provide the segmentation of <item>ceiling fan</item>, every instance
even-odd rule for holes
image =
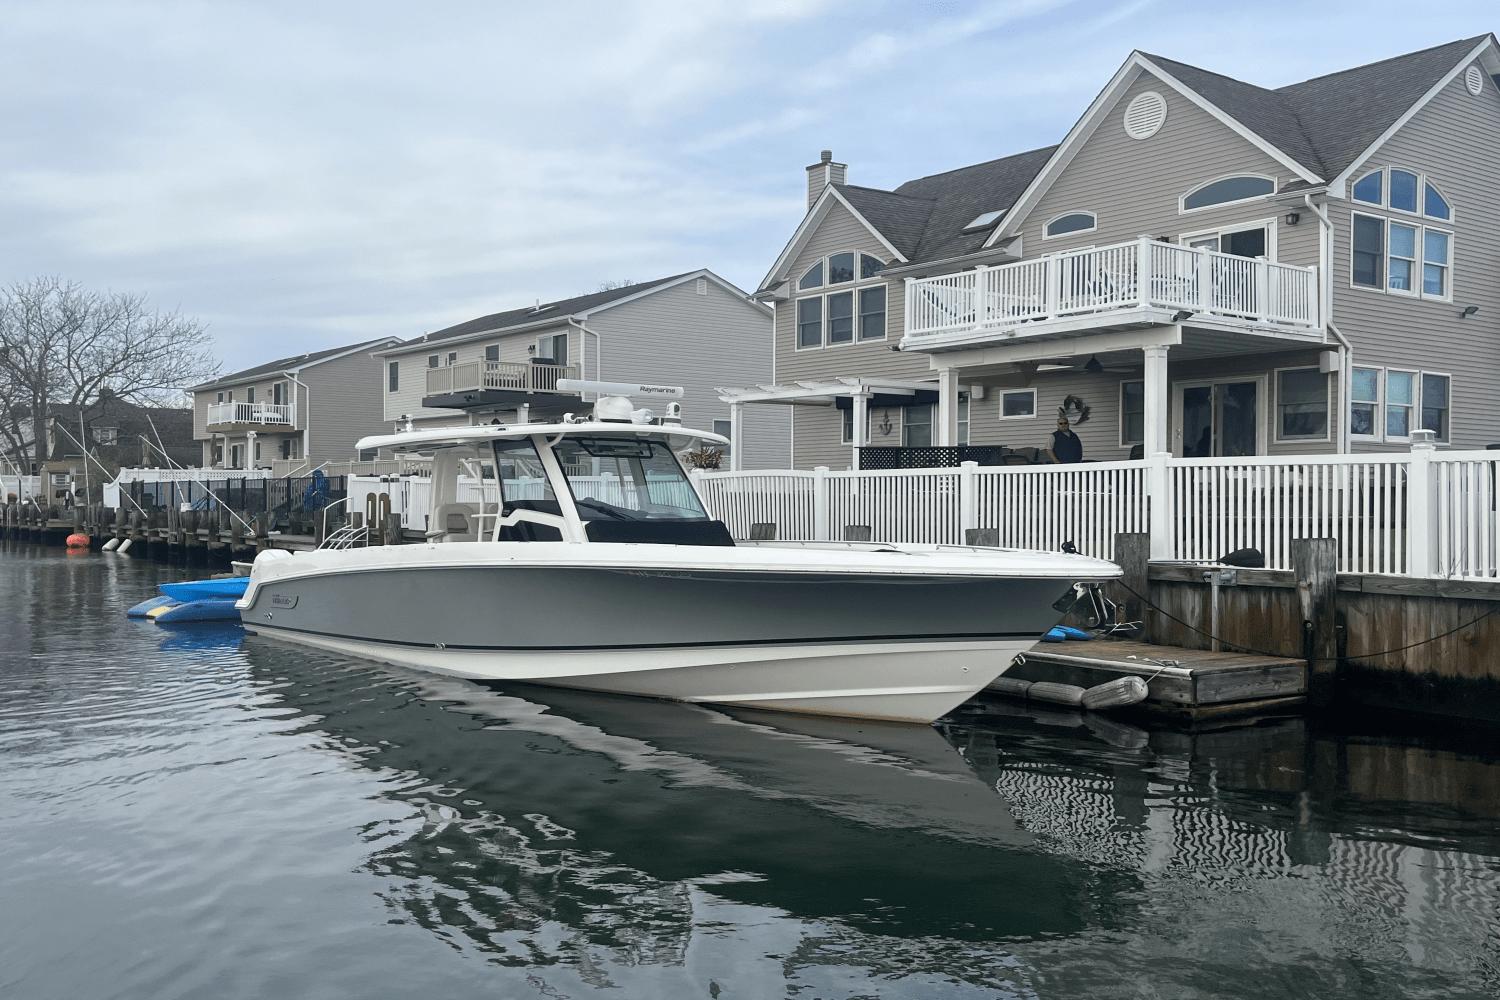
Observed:
[[[1065,363],[1071,369],[1091,374],[1120,373],[1130,373],[1140,371],[1143,366],[1127,364],[1115,364],[1107,365],[1101,362],[1096,355],[1092,355],[1084,362],[1080,364],[1076,359],[1068,359]]]

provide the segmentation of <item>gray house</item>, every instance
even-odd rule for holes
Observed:
[[[984,444],[1044,448],[1064,406],[1091,460],[1168,451],[1188,457],[1405,450],[1417,429],[1432,430],[1440,446],[1475,449],[1500,438],[1500,48],[1485,34],[1272,90],[1157,56],[1133,52],[1059,144],[878,189],[848,183],[847,168],[826,152],[807,172],[807,213],[756,293],[776,311],[775,382],[731,388],[723,397],[750,428],[768,412],[792,410],[795,466],[851,466],[859,446]]]
[[[789,415],[780,412],[754,424],[744,436],[732,434],[729,406],[720,400],[717,386],[741,380],[753,384],[771,379],[774,365],[771,310],[709,270],[699,270],[483,316],[373,352],[380,361],[384,419],[388,425],[444,426],[465,424],[475,419],[512,418],[521,410],[533,419],[587,410],[587,399],[558,385],[563,378],[682,385],[683,420],[691,426],[720,432],[735,440],[729,458],[740,467],[785,467],[789,459]]]
[[[193,402],[193,438],[200,443],[203,467],[243,469],[271,469],[279,476],[327,462],[352,459],[356,440],[382,427],[381,401],[373,389],[379,382],[382,366],[370,352],[399,343],[399,338],[390,337],[281,359],[219,377],[189,389]]]

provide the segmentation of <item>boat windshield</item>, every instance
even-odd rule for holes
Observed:
[[[663,442],[633,437],[568,437],[553,445],[553,451],[564,472],[580,514],[585,520],[708,520],[708,516],[679,462]]]

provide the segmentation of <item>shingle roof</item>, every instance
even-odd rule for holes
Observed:
[[[834,186],[860,214],[905,256],[910,259],[917,250],[935,203],[931,198],[916,198],[874,188],[840,184]]]
[[[653,280],[636,283],[621,287],[490,314],[444,328],[406,342],[403,347],[454,339],[478,333],[498,330],[553,319],[561,321],[567,317],[684,277],[695,272],[685,272]]]
[[[341,353],[353,351],[361,347],[371,346],[394,338],[385,337],[350,345],[345,345],[320,351],[282,358],[250,368],[219,376],[212,380],[190,387],[190,391],[199,391],[231,383],[243,381],[288,370],[294,370]]]
[[[1313,172],[1325,177],[1322,161],[1315,144],[1305,130],[1295,111],[1280,93],[1160,56],[1142,53],[1151,61],[1254,133]]]
[[[1469,52],[1487,37],[1483,34],[1282,87],[1277,92],[1301,122],[1306,133],[1316,145],[1325,169],[1325,179],[1333,179],[1353,162]]]
[[[936,260],[979,251],[994,226],[967,231],[963,228],[983,213],[1009,208],[1050,158],[1056,146],[1049,146],[909,181],[899,186],[895,192],[910,197],[929,199],[935,204],[915,255],[908,255],[914,261]]]
[[[1486,36],[1476,36],[1314,78],[1272,91],[1159,56],[1144,55],[1278,149],[1330,181],[1350,165]]]
[[[1141,54],[1277,149],[1328,181],[1343,171],[1486,36],[1475,36],[1271,90],[1160,56]],[[1046,164],[1057,147],[1050,146],[905,182],[892,191],[842,184],[836,187],[879,232],[914,263],[961,256],[981,250],[993,227],[965,231],[963,227],[983,213],[1009,208]]]

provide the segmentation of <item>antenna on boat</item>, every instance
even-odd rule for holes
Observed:
[[[676,400],[682,398],[684,391],[683,387],[657,384],[614,382],[574,379],[559,379],[556,384],[559,391],[596,394],[593,419],[600,421],[645,424],[651,424],[656,416],[650,409],[633,407],[630,396]],[[680,423],[681,404],[674,402],[668,405],[669,420]]]

